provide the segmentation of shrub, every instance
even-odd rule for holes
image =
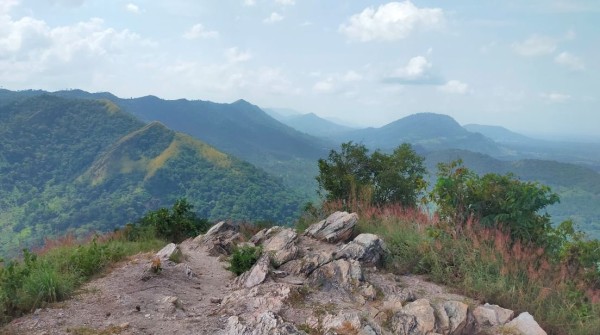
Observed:
[[[252,267],[260,257],[262,250],[260,247],[244,246],[235,249],[232,254],[229,260],[230,265],[226,269],[238,275],[239,275],[251,269]]]

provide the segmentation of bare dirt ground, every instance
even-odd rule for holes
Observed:
[[[182,264],[162,262],[163,271],[156,275],[148,271],[153,254],[140,254],[118,264],[107,274],[84,285],[72,299],[38,310],[32,314],[16,319],[0,330],[0,334],[15,334],[50,335],[67,334],[71,335],[148,334],[215,334],[224,328],[226,319],[217,314],[218,301],[228,293],[233,274],[225,269],[226,264],[207,254],[205,250],[188,240],[180,245],[185,258]],[[185,274],[185,263],[189,266],[195,275],[190,278]]]

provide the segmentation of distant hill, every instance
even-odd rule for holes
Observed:
[[[499,160],[484,154],[461,150],[445,150],[426,153],[426,164],[431,174],[430,178],[434,181],[438,163],[442,162],[446,163],[461,158],[465,166],[479,174],[492,173],[497,173],[501,174],[512,173],[523,180],[534,181],[550,186],[552,190],[560,195],[561,203],[551,206],[548,211],[554,222],[558,223],[571,218],[585,231],[591,236],[600,239],[600,174],[593,170],[580,165],[546,160],[530,159],[511,161]]]
[[[282,121],[290,117],[299,116],[304,114],[296,110],[288,108],[262,108],[266,113],[275,119],[281,122]]]
[[[42,238],[55,236],[70,232],[82,234],[91,230],[107,231],[137,218],[149,210],[164,206],[171,206],[177,198],[186,197],[201,217],[213,219],[272,220],[287,223],[296,216],[303,199],[265,172],[220,151],[209,145],[187,135],[169,129],[159,122],[144,123],[130,114],[124,112],[110,100],[83,100],[46,95],[16,94],[12,94],[12,102],[0,105],[0,226],[0,254],[39,243]]]
[[[462,149],[494,155],[499,155],[503,154],[503,148],[492,140],[479,133],[473,133],[463,128],[452,118],[446,115],[430,113],[421,113],[408,116],[378,128],[369,128],[345,132],[335,137],[340,141],[350,140],[364,144],[371,148],[379,148],[383,150],[390,150],[405,142],[422,147],[429,151],[454,148]]]
[[[469,131],[480,133],[489,138],[497,142],[502,143],[521,143],[535,141],[537,141],[533,139],[528,137],[512,131],[500,126],[496,126],[473,124],[469,124],[462,126]]]
[[[310,135],[323,138],[330,138],[336,135],[353,130],[353,128],[337,124],[331,121],[322,118],[313,113],[307,113],[309,114],[295,115],[280,118],[279,120],[283,123],[297,130]]]

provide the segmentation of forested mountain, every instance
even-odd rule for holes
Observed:
[[[419,113],[402,118],[379,128],[368,128],[351,131],[340,134],[335,138],[342,142],[349,140],[362,143],[371,148],[379,148],[383,150],[389,150],[405,142],[418,146],[430,151],[454,148],[462,149],[494,155],[499,155],[503,153],[503,148],[490,139],[478,133],[472,133],[463,128],[453,119],[446,115],[430,113]]]
[[[468,131],[480,133],[485,136],[499,143],[524,143],[536,140],[528,137],[512,131],[503,127],[499,126],[495,126],[474,124],[468,124],[463,126]]]
[[[173,131],[158,122],[146,124],[107,100],[81,100],[27,92],[20,96],[14,91],[9,99],[3,99],[0,105],[0,226],[0,254],[39,242],[41,238],[62,235],[70,230],[79,234],[92,230],[109,230],[139,217],[149,210],[172,205],[177,198],[186,197],[201,217],[224,219],[272,220],[287,222],[297,215],[302,199],[284,186],[281,181],[247,163],[241,161],[187,135]]]
[[[282,179],[286,185],[293,187],[309,197],[314,197],[316,186],[314,179],[317,173],[316,160],[324,155],[334,146],[327,141],[300,132],[275,120],[258,107],[243,100],[239,100],[230,104],[196,100],[165,100],[152,96],[130,99],[120,99],[109,93],[90,93],[79,90],[70,90],[51,93],[60,96],[97,99],[102,98],[112,101],[126,111],[145,121],[160,121],[170,128],[186,133],[215,147],[222,151],[247,161]]]

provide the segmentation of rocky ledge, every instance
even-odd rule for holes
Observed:
[[[399,276],[380,269],[387,252],[384,241],[374,234],[361,234],[351,239],[358,216],[344,212],[336,212],[326,219],[309,227],[302,236],[290,228],[274,227],[260,231],[247,242],[243,242],[236,226],[221,222],[205,234],[196,238],[194,242],[205,247],[214,255],[229,255],[239,243],[262,247],[262,256],[251,269],[234,280],[229,294],[216,300],[220,314],[228,318],[223,334],[362,334],[369,335],[392,334],[511,334],[534,335],[547,334],[527,311],[516,316],[514,312],[496,305],[480,304],[466,297],[450,293],[443,287],[427,282],[416,276]]]

